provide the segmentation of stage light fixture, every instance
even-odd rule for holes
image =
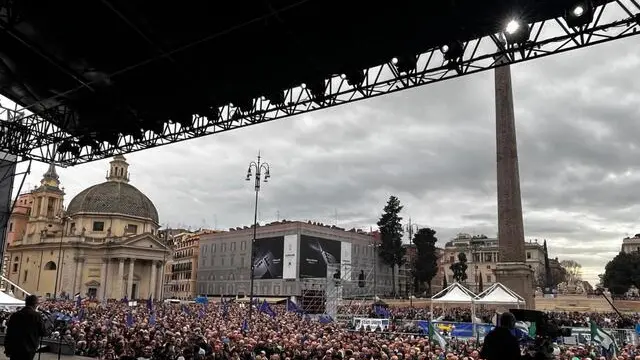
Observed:
[[[417,65],[417,56],[413,55],[405,55],[403,56],[399,56],[395,58],[394,57],[395,61],[392,60],[392,62],[400,73],[409,73],[415,70]]]
[[[580,27],[588,25],[593,21],[594,15],[594,7],[592,1],[580,1],[575,3],[569,8],[565,11],[565,15],[564,17],[566,22],[569,27]]]
[[[459,41],[453,41],[440,47],[440,51],[441,51],[445,60],[451,60],[458,59],[462,57],[464,53],[464,48],[463,44]]]
[[[241,99],[237,99],[232,103],[238,108],[242,111],[246,113],[251,112],[254,108],[254,103],[252,98],[245,98]]]
[[[269,101],[271,105],[274,105],[279,106],[284,105],[285,101],[285,96],[284,92],[280,90],[276,90],[271,92],[264,97]]]
[[[352,86],[353,87],[357,87],[361,86],[365,79],[365,76],[364,71],[360,70],[349,70],[342,74],[346,76],[342,79],[346,79],[348,85]]]
[[[326,97],[325,93],[326,89],[325,82],[323,78],[318,77],[318,78],[305,82],[305,88],[310,94],[313,101],[320,105],[325,101]]]
[[[531,30],[529,24],[524,24],[519,21],[515,20],[511,20],[507,25],[505,29],[504,35],[506,40],[509,45],[521,45],[525,43],[529,40]]]

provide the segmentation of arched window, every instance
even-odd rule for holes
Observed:
[[[45,264],[44,270],[56,270],[56,264],[52,261],[50,261]]]

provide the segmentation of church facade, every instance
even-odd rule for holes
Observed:
[[[110,163],[106,182],[89,187],[74,197],[64,210],[64,194],[55,166],[51,165],[44,175],[40,185],[30,193],[27,216],[22,211],[11,215],[9,223],[11,241],[6,250],[7,266],[4,274],[9,280],[15,295],[25,292],[45,297],[82,295],[99,299],[137,299],[162,297],[164,265],[171,257],[171,251],[158,236],[159,220],[155,206],[143,193],[129,183],[128,164],[123,156],[116,156]]]

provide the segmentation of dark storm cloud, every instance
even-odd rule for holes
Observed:
[[[131,164],[132,182],[155,202],[163,224],[226,227],[248,225],[253,219],[253,184],[244,181],[248,163],[254,159],[259,149],[272,168],[272,178],[260,192],[260,219],[264,222],[283,218],[336,223],[345,227],[367,228],[375,224],[388,195],[397,194],[405,206],[404,217],[420,225],[435,228],[442,243],[460,232],[496,235],[495,123],[493,72],[486,72],[391,95],[126,156]],[[521,64],[512,68],[517,117],[523,201],[527,239],[547,239],[553,256],[576,259],[585,266],[585,275],[593,281],[604,265],[619,249],[622,236],[635,232],[640,196],[640,146],[637,140],[640,129],[640,85],[633,75],[640,70],[640,50],[632,39]],[[61,180],[67,188],[68,198],[87,186],[104,180],[107,161],[60,170]],[[40,165],[29,179],[35,185],[46,168]]]

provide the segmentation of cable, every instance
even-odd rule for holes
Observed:
[[[265,20],[277,14],[299,6],[312,0],[302,0],[298,2],[284,7],[278,10],[231,27],[227,29],[200,39],[167,52],[161,54],[114,72],[105,77],[109,78],[120,75],[124,73],[158,60],[186,50],[193,47],[212,40],[216,38],[257,22]],[[43,105],[43,103],[55,100],[75,92],[85,87],[85,85],[94,85],[102,80],[97,79],[86,83],[82,85],[42,100],[40,100],[20,109],[23,110],[27,110],[37,105]]]

